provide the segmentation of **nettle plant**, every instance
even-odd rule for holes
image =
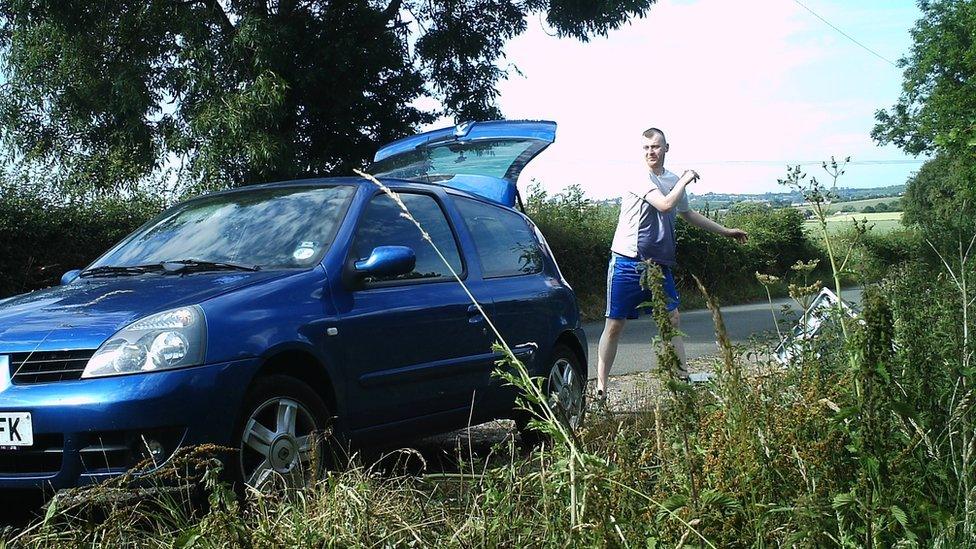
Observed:
[[[823,183],[815,177],[808,177],[801,169],[799,165],[788,167],[786,178],[777,181],[782,185],[787,186],[801,194],[812,209],[817,225],[818,234],[822,241],[828,257],[836,295],[841,300],[843,295],[841,281],[844,276],[854,274],[848,267],[849,263],[862,239],[869,228],[866,219],[852,221],[853,236],[842,249],[836,239],[831,238],[828,228],[828,217],[836,211],[830,206],[838,199],[837,182],[846,170],[846,166],[850,161],[849,155],[842,162],[831,156],[830,162],[824,161],[821,166],[831,181],[829,185]],[[849,335],[846,321],[841,309],[840,314],[842,330],[846,341]],[[797,295],[805,295],[798,291]]]

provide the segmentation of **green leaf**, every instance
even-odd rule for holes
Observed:
[[[854,505],[854,503],[857,501],[852,493],[840,493],[835,495],[832,501],[832,507],[836,510],[844,510]]]
[[[896,505],[892,505],[889,509],[892,516],[903,528],[907,528],[908,520],[907,514],[901,508]]]
[[[899,400],[891,401],[891,409],[897,414],[903,418],[910,419],[917,419],[917,411],[913,409],[909,403]]]
[[[672,513],[686,506],[688,502],[688,497],[683,494],[675,494],[664,500],[660,505],[664,508],[659,510],[656,517],[659,522],[670,517]]]
[[[188,549],[194,546],[197,540],[201,539],[201,533],[194,528],[183,533],[174,543],[173,547],[176,548]]]
[[[742,506],[736,499],[729,495],[719,491],[709,489],[702,492],[701,497],[701,504],[707,507],[713,507],[720,510],[733,512],[742,510]]]
[[[58,500],[56,496],[49,503],[45,515],[43,522],[44,525],[47,525],[57,512],[58,508]]]

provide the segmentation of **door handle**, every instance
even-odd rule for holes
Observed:
[[[483,322],[485,319],[484,317],[476,305],[472,304],[467,309],[468,322],[474,324]]]

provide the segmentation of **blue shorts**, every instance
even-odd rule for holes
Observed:
[[[650,290],[643,290],[640,285],[640,278],[647,265],[642,261],[613,253],[609,263],[607,277],[607,308],[605,316],[612,319],[635,319],[639,317],[638,305],[651,301],[652,297]],[[672,271],[668,266],[660,265],[664,276],[663,287],[667,300],[667,308],[669,312],[676,310],[680,305],[680,301],[675,284]]]

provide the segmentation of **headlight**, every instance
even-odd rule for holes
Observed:
[[[88,362],[81,378],[87,378],[164,370],[202,364],[205,355],[206,337],[206,325],[203,311],[196,305],[158,313],[139,320],[118,332],[100,347]]]

